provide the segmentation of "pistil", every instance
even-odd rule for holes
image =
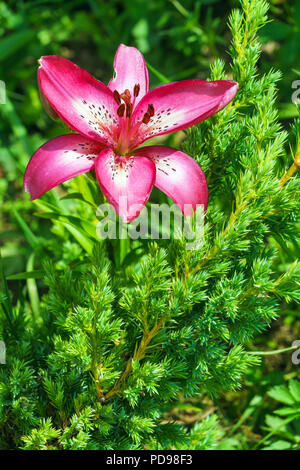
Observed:
[[[120,155],[124,155],[133,147],[132,143],[137,137],[137,133],[142,123],[147,125],[153,116],[154,116],[155,112],[153,104],[149,104],[147,110],[144,114],[143,119],[137,122],[135,126],[131,127],[132,123],[131,121],[133,110],[135,106],[135,103],[140,91],[140,84],[135,84],[133,91],[133,101],[130,92],[127,88],[121,94],[116,90],[114,90],[113,95],[115,100],[118,105],[117,113],[119,118],[119,133],[117,141],[116,152]]]

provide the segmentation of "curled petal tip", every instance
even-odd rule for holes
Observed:
[[[233,81],[228,81],[232,86],[225,92],[223,98],[220,102],[218,109],[218,111],[222,109],[230,103],[234,98],[238,90],[239,86],[239,85],[237,82]]]
[[[227,81],[232,84],[232,88],[234,91],[234,93],[236,93],[239,87],[239,86],[238,82],[236,82],[232,80],[229,80],[231,81]]]
[[[24,189],[25,193],[27,193],[30,197],[29,196],[29,201],[32,201],[36,199],[36,197],[33,197],[31,194],[31,192],[28,187],[26,180],[24,182]]]
[[[41,56],[37,61],[39,65],[40,68],[43,67],[43,63],[46,58],[50,56]]]
[[[235,89],[235,94],[238,90],[239,86],[238,82],[232,81],[231,82],[233,86],[234,91]]]

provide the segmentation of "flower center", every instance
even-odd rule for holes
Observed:
[[[114,99],[118,105],[117,113],[119,118],[119,124],[116,142],[115,152],[119,155],[125,155],[134,148],[133,144],[137,136],[138,131],[142,123],[148,124],[155,113],[153,104],[149,104],[147,110],[144,114],[142,119],[137,122],[136,124],[132,125],[132,115],[136,100],[140,91],[140,84],[135,84],[132,98],[130,91],[126,88],[121,94],[116,90],[114,90],[113,95]]]

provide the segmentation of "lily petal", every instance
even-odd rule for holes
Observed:
[[[54,110],[63,120],[70,127],[79,133],[107,145],[113,142],[112,134],[117,125],[117,103],[114,101],[112,91],[102,83],[98,81],[87,72],[70,61],[64,58],[56,56],[45,56],[40,59],[40,66],[38,70],[38,75],[39,85],[41,92]]]
[[[135,146],[152,137],[180,130],[201,122],[224,108],[234,97],[238,88],[238,84],[233,81],[213,81],[191,80],[178,81],[158,87],[150,91],[139,103],[134,113],[133,118],[136,127],[139,126],[135,140],[132,144]],[[153,105],[154,111],[154,116],[146,123],[142,123],[143,118],[148,109],[148,105]]]
[[[83,136],[70,134],[72,135],[64,135],[53,139],[43,145],[34,153],[29,162],[26,169],[24,181],[25,191],[31,194],[30,200],[34,200],[52,188],[78,175],[92,170],[94,166],[94,160],[102,149],[102,145]]]
[[[156,169],[156,175],[155,186],[169,196],[180,208],[185,215],[192,215],[192,212],[196,210],[197,205],[203,205],[206,212],[208,201],[208,188],[205,176],[199,165],[188,155],[182,152],[169,147],[159,146],[147,146],[136,150],[136,153],[150,159],[155,163]]]
[[[135,100],[136,105],[148,91],[149,87],[149,80],[148,71],[144,57],[139,50],[133,47],[128,47],[121,43],[116,53],[114,60],[114,65],[115,77],[110,80],[108,86],[112,91],[117,90],[121,95],[127,88],[130,92],[132,97],[134,96],[134,89],[135,85],[139,85],[139,93]]]
[[[155,165],[149,158],[131,156],[123,157],[116,155],[112,149],[103,149],[95,163],[95,168],[98,181],[101,189],[107,199],[114,207],[117,213],[124,222],[129,222],[137,217],[149,198],[155,179]]]
[[[40,88],[39,86],[39,92],[41,102],[44,108],[44,109],[50,118],[56,121],[61,121],[61,119],[51,106],[49,102],[42,92]],[[38,83],[38,87],[39,85]]]

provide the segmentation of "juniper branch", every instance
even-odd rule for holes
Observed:
[[[294,160],[292,165],[286,172],[282,177],[280,181],[280,187],[284,186],[297,171],[299,169],[300,165],[300,139],[298,138],[297,148],[296,151],[295,155],[293,155],[293,160]]]
[[[151,341],[156,335],[162,327],[166,318],[162,317],[153,328],[149,331],[144,333],[141,341],[138,346],[136,346],[134,353],[127,363],[124,371],[111,390],[107,393],[100,396],[101,401],[105,402],[109,400],[114,396],[120,393],[122,386],[132,371],[133,361],[137,361],[143,359],[147,348]]]

